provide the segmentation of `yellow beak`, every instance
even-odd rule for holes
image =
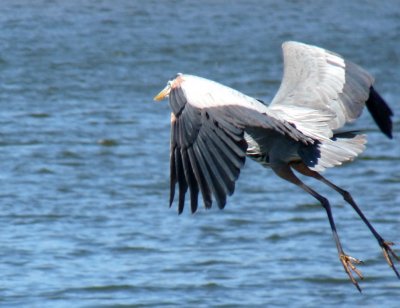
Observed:
[[[163,99],[168,96],[171,90],[171,85],[168,84],[162,91],[157,94],[154,98],[155,101],[159,101]]]

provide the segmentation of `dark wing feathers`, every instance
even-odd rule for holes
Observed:
[[[237,174],[235,174],[235,169],[240,169],[243,162],[240,160],[236,162],[236,156],[232,155],[229,150],[223,152],[224,145],[222,141],[217,138],[209,139],[208,145],[208,149],[211,155],[216,161],[220,171],[226,179],[225,183],[228,189],[229,196],[233,193],[234,187],[234,182],[237,178]],[[229,165],[227,161],[231,162]]]
[[[175,193],[175,187],[178,180],[177,177],[175,158],[175,156],[178,154],[175,152],[179,151],[177,147],[176,137],[177,131],[175,123],[176,121],[175,117],[171,115],[171,134],[170,141],[171,139],[170,148],[170,199],[169,203],[171,208],[174,199]]]
[[[175,193],[175,187],[178,183],[179,191],[179,198],[178,209],[179,213],[183,212],[186,191],[190,189],[191,211],[195,212],[198,207],[198,194],[201,193],[205,208],[211,208],[213,198],[220,209],[226,205],[227,196],[232,195],[235,188],[235,183],[245,162],[247,144],[244,138],[244,129],[253,125],[261,128],[274,130],[306,144],[314,142],[311,138],[306,137],[299,131],[288,123],[274,118],[264,113],[251,109],[234,105],[215,107],[197,108],[186,101],[184,94],[179,87],[170,92],[170,103],[173,113],[171,124],[171,185],[170,200],[172,204]]]
[[[210,176],[211,181],[210,186],[212,190],[219,207],[222,208],[225,206],[226,201],[226,197],[228,193],[228,189],[225,180],[226,178],[222,176],[220,167],[217,160],[214,159],[211,155],[205,140],[199,136],[198,141],[194,146],[201,149],[200,155],[203,156],[204,160],[207,164],[208,170],[212,176]]]
[[[181,155],[177,155],[175,156],[176,160],[176,164],[175,162],[176,168],[176,177],[178,178],[179,192],[179,202],[178,204],[179,212],[182,212],[184,207],[185,197],[186,192],[188,188],[188,187],[186,179]]]
[[[219,184],[218,185],[218,180],[214,170],[212,170],[210,165],[212,161],[210,162],[206,161],[205,157],[205,153],[207,152],[204,148],[200,148],[199,142],[195,142],[193,145],[194,152],[198,163],[205,180],[206,184],[211,190],[213,195],[219,206],[221,206],[221,204],[225,204],[226,200]]]
[[[366,105],[370,113],[378,126],[384,134],[390,138],[392,138],[392,124],[391,117],[393,116],[393,112],[384,100],[379,94],[379,93],[375,91],[371,86],[368,100],[366,101]]]
[[[199,187],[192,169],[189,157],[187,150],[183,149],[182,148],[181,153],[186,181],[190,190],[190,201],[192,213],[196,211],[198,206],[198,201]],[[179,207],[179,212],[180,214],[183,210],[183,204],[181,209],[181,207]]]
[[[225,206],[227,195],[234,193],[235,181],[239,177],[240,168],[244,165],[246,146],[243,135],[244,131],[227,122],[220,123],[212,117],[212,111],[198,109],[188,104],[171,123],[171,173],[170,177],[171,183],[170,202],[172,202],[175,194],[175,185],[179,185],[179,197],[178,212],[182,212],[184,205],[184,196],[189,187],[191,203],[191,211],[195,212],[197,208],[198,193],[201,192],[205,207],[210,208],[212,204],[212,195],[220,208]],[[180,91],[172,91],[172,93]]]
[[[296,129],[295,126],[288,122],[283,119],[278,119],[266,113],[262,113],[258,111],[253,109],[249,109],[238,106],[230,106],[229,109],[223,110],[228,116],[228,118],[233,119],[236,126],[240,128],[251,127],[257,127],[267,129],[271,129],[283,135],[286,135],[296,141],[299,141],[305,144],[311,144],[315,141],[310,137],[305,136],[302,132]]]
[[[208,187],[202,171],[199,167],[196,157],[194,153],[193,147],[189,147],[191,148],[188,148],[188,152],[190,159],[192,168],[197,182],[199,186],[200,190],[202,194],[204,205],[207,208],[211,208],[212,202],[211,192],[209,187]],[[194,208],[192,205],[192,213],[194,213],[193,208]]]
[[[171,91],[169,95],[170,96],[169,103],[173,113],[177,116],[179,116],[179,115],[185,106],[187,101],[183,91],[178,90],[180,91]]]

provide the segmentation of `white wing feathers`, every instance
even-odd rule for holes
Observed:
[[[270,108],[283,118],[295,124],[297,128],[307,135],[314,136],[322,135],[328,138],[332,137],[332,131],[341,127],[359,117],[368,98],[373,79],[365,70],[355,64],[343,59],[341,56],[321,48],[296,42],[286,42],[282,45],[284,61],[284,71],[281,85],[276,95],[271,103]],[[303,121],[309,117],[308,121]]]
[[[295,124],[296,128],[300,131],[305,135],[314,139],[320,140],[324,140],[333,136],[333,133],[328,123],[333,119],[333,115],[327,112],[326,113],[322,113],[315,109],[311,109],[306,107],[292,106],[286,106],[282,105],[275,109],[269,111],[269,112],[273,111],[273,116],[278,119],[287,121],[287,122]]]

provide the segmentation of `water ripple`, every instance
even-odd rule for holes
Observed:
[[[366,112],[353,128],[368,132],[367,150],[356,162],[325,172],[328,178],[351,192],[367,216],[385,238],[398,242],[400,221],[399,168],[399,86],[399,17],[396,0],[379,3],[354,1],[311,2],[300,6],[298,1],[212,1],[82,1],[38,0],[34,5],[25,1],[4,1],[0,18],[0,105],[1,202],[0,263],[0,305],[7,307],[298,307],[347,307],[370,306],[398,307],[400,283],[386,264],[378,243],[339,194],[311,180],[310,185],[329,199],[345,251],[365,261],[361,269],[365,275],[363,296],[359,296],[343,272],[324,210],[313,198],[251,161],[247,161],[225,211],[200,209],[194,216],[187,211],[178,217],[175,205],[168,209],[170,112],[167,102],[155,103],[152,98],[176,72],[186,72],[217,80],[268,102],[279,86],[282,69],[280,46],[283,40],[295,39],[324,46],[343,54],[365,67],[376,76],[376,87],[391,104],[394,111],[394,140],[384,139]]]

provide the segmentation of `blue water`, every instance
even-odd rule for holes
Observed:
[[[400,7],[398,1],[311,1],[307,4],[301,1],[120,1],[3,0],[0,7],[0,306],[9,307],[269,307],[275,306],[306,307],[336,306],[397,307],[400,300],[400,282],[385,262],[376,240],[339,195],[318,183],[304,180],[330,199],[345,251],[366,263],[360,267],[365,277],[361,296],[349,282],[340,264],[324,211],[312,198],[249,160],[225,209],[201,210],[193,216],[187,211],[178,217],[176,207],[168,209],[169,163],[169,108],[167,102],[153,103],[152,98],[176,72],[183,72],[203,76],[224,83],[250,95],[269,101],[279,86],[282,70],[280,45],[285,40],[299,40],[332,49],[367,68],[376,78],[376,87],[395,111],[394,140],[385,139],[366,112],[354,128],[365,129],[369,135],[368,149],[354,163],[325,172],[328,178],[349,190],[384,238],[400,243],[400,72]]]

